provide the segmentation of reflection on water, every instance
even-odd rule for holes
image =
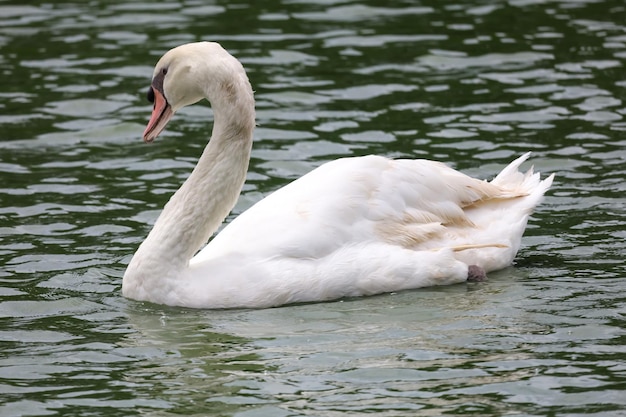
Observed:
[[[372,2],[217,2],[209,5],[194,1],[144,3],[110,2],[32,4],[0,3],[0,257],[0,415],[356,415],[368,413],[395,416],[458,414],[489,415],[621,415],[626,409],[623,397],[625,186],[626,167],[624,59],[626,55],[625,7],[620,1],[451,3],[431,2],[396,4]],[[190,172],[209,134],[210,110],[203,105],[181,111],[158,143],[148,147],[139,140],[150,111],[144,97],[154,62],[169,47],[198,39],[217,40],[243,61],[257,94],[258,123],[248,182],[232,217],[268,193],[329,159],[371,153],[442,160],[472,175],[489,178],[516,155],[532,149],[537,170],[558,173],[555,185],[531,222],[516,266],[494,274],[486,284],[429,289],[332,303],[303,305],[258,311],[193,311],[140,304],[120,298],[121,276],[131,254],[145,236],[165,201]]]

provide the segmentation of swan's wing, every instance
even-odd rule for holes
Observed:
[[[263,199],[234,220],[206,247],[193,259],[192,264],[226,253],[251,253],[269,258],[279,256],[317,259],[328,255],[341,247],[364,242],[382,242],[414,249],[431,249],[447,245],[471,245],[471,240],[461,241],[450,235],[450,231],[477,227],[465,208],[524,195],[528,191],[510,186],[502,186],[471,178],[440,163],[426,160],[393,160],[376,156],[340,159],[326,164]]]

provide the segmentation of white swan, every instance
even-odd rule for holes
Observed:
[[[553,175],[541,181],[538,173],[517,171],[529,154],[517,158],[491,182],[471,178],[440,163],[424,160],[392,160],[378,156],[344,158],[325,164],[267,197],[236,218],[203,249],[195,254],[217,229],[234,206],[245,180],[251,149],[255,119],[253,92],[243,66],[217,43],[201,42],[179,46],[166,53],[157,63],[148,96],[154,103],[153,113],[144,133],[144,141],[152,142],[177,110],[205,98],[211,103],[214,113],[214,125],[211,139],[190,176],[167,203],[149,235],[137,250],[123,276],[123,296],[167,305],[203,308],[267,307],[290,303],[331,300],[343,297],[368,295],[435,285],[451,284],[484,277],[484,272],[503,268],[511,264],[518,249],[529,215],[552,183]]]

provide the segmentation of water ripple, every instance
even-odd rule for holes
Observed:
[[[624,325],[626,147],[623,67],[626,49],[623,3],[616,0],[564,2],[530,1],[402,4],[344,1],[203,4],[187,2],[0,4],[0,110],[0,415],[346,415],[372,413],[393,416],[442,415],[617,416],[623,414]],[[123,269],[167,200],[192,169],[210,133],[211,111],[204,105],[179,112],[157,144],[143,145],[141,135],[151,109],[144,97],[154,63],[166,48],[198,39],[217,40],[242,59],[256,91],[258,124],[245,191],[229,220],[270,192],[330,159],[370,153],[442,160],[472,175],[491,179],[508,160],[531,149],[536,170],[557,173],[554,186],[531,220],[515,266],[491,275],[488,284],[428,289],[332,303],[293,306],[261,311],[190,311],[132,302],[119,296]]]

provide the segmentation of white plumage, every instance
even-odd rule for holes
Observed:
[[[144,134],[144,140],[153,141],[177,109],[206,97],[212,103],[215,119],[212,137],[192,174],[168,202],[150,234],[135,253],[124,276],[123,292],[126,297],[171,305],[205,308],[267,307],[290,303],[326,300],[462,282],[468,278],[468,266],[475,265],[489,272],[510,265],[518,250],[528,217],[552,182],[553,175],[541,181],[538,173],[518,171],[530,154],[525,154],[511,163],[491,182],[471,178],[438,162],[423,160],[392,160],[378,156],[346,158],[327,163],[263,199],[230,223],[201,251],[194,255],[216,230],[235,204],[244,182],[249,160],[254,124],[254,102],[250,85],[241,64],[216,43],[202,42],[180,46],[166,53],[156,66],[150,93],[155,103],[153,114]]]

